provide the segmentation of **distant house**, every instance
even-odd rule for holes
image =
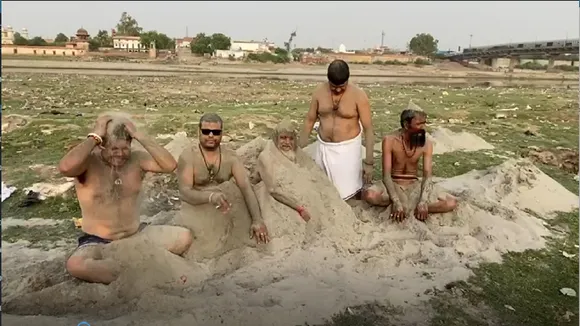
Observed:
[[[180,38],[176,39],[176,48],[189,48],[192,41],[194,41],[194,38],[192,37],[183,37],[185,38]]]
[[[140,36],[133,36],[117,35],[115,30],[112,30],[113,48],[116,50],[131,52],[144,52],[149,50],[141,44]]]
[[[275,50],[275,44],[266,40],[264,41],[241,41],[237,40],[231,42],[230,50],[234,51],[253,52],[269,52]]]

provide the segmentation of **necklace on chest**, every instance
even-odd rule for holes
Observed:
[[[203,151],[201,147],[201,145],[198,145],[200,152],[204,162],[204,164],[208,173],[208,182],[213,182],[216,176],[218,175],[221,168],[222,157],[221,154],[221,148],[218,148],[219,154],[219,155],[215,160],[213,163],[208,163],[208,162]],[[217,168],[216,170],[216,166],[217,164]]]

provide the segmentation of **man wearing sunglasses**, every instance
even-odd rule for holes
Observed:
[[[370,184],[372,180],[374,137],[369,100],[365,92],[355,85],[349,82],[350,74],[348,64],[342,60],[335,60],[329,65],[327,75],[328,81],[317,87],[313,94],[309,110],[306,116],[300,138],[300,147],[306,146],[310,134],[316,121],[320,120],[316,143],[314,144],[313,159],[325,172],[337,188],[342,198],[346,200],[359,194],[364,184]],[[361,150],[362,134],[364,129],[366,157],[363,161]]]
[[[191,210],[192,206],[210,204],[216,209],[225,214],[229,212],[232,204],[229,198],[219,186],[228,181],[233,177],[242,194],[252,220],[250,232],[250,238],[256,238],[257,243],[269,243],[268,231],[263,221],[257,199],[250,182],[248,174],[244,166],[233,151],[221,147],[223,122],[220,116],[214,113],[207,113],[200,118],[199,127],[199,145],[184,150],[178,161],[177,173],[180,195],[182,202],[182,216],[187,215],[187,212],[196,212]],[[217,221],[207,221],[212,228],[218,225]],[[205,218],[200,216],[187,216],[186,218],[196,219]],[[200,230],[199,232],[211,234],[212,230]],[[213,230],[218,233],[223,234],[224,230]],[[194,237],[201,237],[202,233],[196,235],[194,230]],[[199,225],[206,225],[205,222],[200,221]]]

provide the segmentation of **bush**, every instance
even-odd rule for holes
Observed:
[[[577,72],[579,71],[579,67],[578,66],[564,65],[559,65],[554,67],[554,68],[562,71],[569,71],[569,72],[573,71]]]
[[[428,60],[420,58],[417,58],[414,62],[415,65],[423,66],[426,65],[431,65],[431,62]]]
[[[276,55],[271,53],[265,52],[261,52],[263,53],[251,53],[245,58],[250,61],[255,61],[259,62],[264,63],[270,62],[278,64],[279,63],[286,63],[290,62],[290,58],[288,56],[280,55]]]
[[[546,70],[547,68],[547,66],[536,62],[531,61],[523,64],[517,65],[514,67],[518,69],[533,70]]]
[[[403,66],[407,65],[407,63],[399,61],[400,60],[388,60],[384,61],[378,60],[374,62],[374,64],[385,65],[398,65]]]

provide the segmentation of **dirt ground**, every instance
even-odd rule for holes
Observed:
[[[130,113],[140,127],[171,148],[181,132],[195,139],[198,118],[205,112],[218,112],[225,120],[224,144],[238,150],[257,137],[268,138],[277,122],[286,117],[301,123],[317,81],[239,77],[234,79],[216,75],[182,74],[175,76],[119,76],[3,71],[2,124],[2,182],[17,189],[2,204],[3,321],[16,325],[67,325],[85,320],[92,324],[115,325],[142,324],[205,325],[268,321],[272,324],[367,325],[574,325],[578,317],[578,298],[564,295],[559,289],[578,289],[578,213],[569,202],[578,203],[577,160],[572,159],[578,148],[577,90],[552,87],[513,87],[426,85],[394,85],[378,81],[359,83],[370,97],[377,139],[398,126],[398,114],[411,100],[428,112],[429,129],[438,142],[434,168],[440,186],[463,198],[466,203],[457,214],[438,219],[425,226],[413,223],[397,226],[379,220],[382,213],[357,204],[351,209],[324,191],[325,200],[343,209],[333,218],[356,226],[355,233],[366,241],[328,246],[321,240],[304,249],[288,244],[288,252],[262,256],[251,247],[239,254],[244,260],[225,272],[202,279],[224,263],[224,259],[193,268],[192,285],[179,287],[163,285],[150,291],[140,288],[139,282],[130,283],[143,292],[113,307],[105,302],[118,294],[115,287],[87,286],[70,279],[63,271],[63,257],[73,246],[78,232],[72,220],[81,214],[69,181],[60,176],[54,167],[66,150],[83,139],[99,113],[117,109]],[[174,175],[148,179],[147,200],[142,209],[143,219],[157,223],[168,222],[179,208]],[[41,202],[27,202],[25,190],[31,188],[46,194]],[[536,166],[520,162],[521,156],[531,158]],[[329,225],[325,232],[347,232]],[[173,260],[158,260],[161,266],[174,264]],[[374,177],[380,178],[380,163]]]

